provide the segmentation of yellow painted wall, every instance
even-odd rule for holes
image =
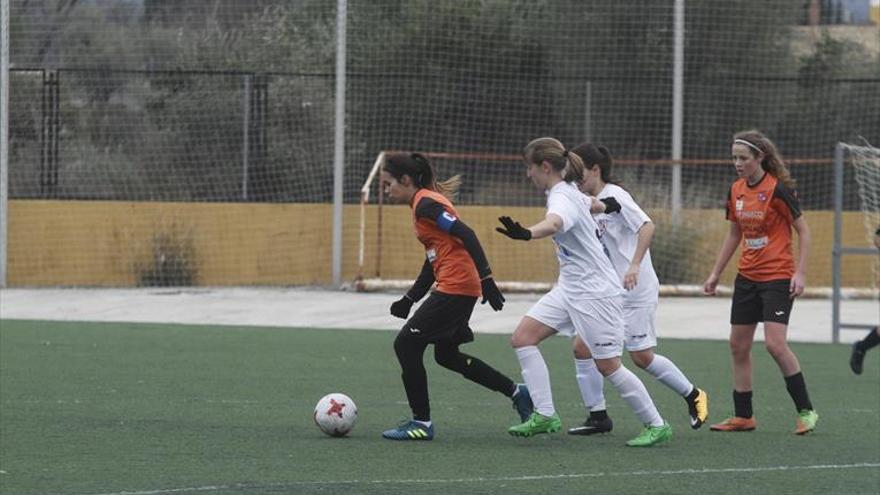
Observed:
[[[164,233],[190,242],[194,252],[198,285],[307,284],[327,284],[331,276],[331,205],[288,204],[159,203],[153,202],[79,201],[30,201],[16,200],[9,203],[9,239],[8,280],[10,286],[137,286],[138,268],[150,266],[155,236]]]
[[[8,282],[10,286],[137,286],[140,272],[154,262],[154,240],[163,234],[191,247],[198,286],[330,284],[331,280],[332,205],[324,204],[185,203],[15,200],[9,202]],[[494,231],[498,216],[505,213],[526,223],[539,220],[544,208],[460,207],[460,214],[479,236],[498,279],[547,282],[555,279],[556,263],[551,241],[512,242]],[[414,279],[422,265],[423,251],[413,235],[409,207],[401,206],[384,207],[380,245],[377,212],[375,205],[367,213],[366,277],[376,276],[379,246],[382,250],[381,277],[392,279]],[[703,235],[691,261],[696,273],[708,273],[727,226],[719,210],[684,211],[684,224],[697,225]],[[813,233],[814,244],[810,259],[809,285],[830,286],[833,219],[832,212],[805,212]],[[358,273],[359,205],[346,205],[344,212],[343,245],[343,278],[353,280]],[[871,287],[874,258],[863,256],[844,257],[844,286]],[[848,245],[868,246],[862,213],[852,212],[844,215],[844,236]],[[659,225],[668,221],[666,211],[648,211]],[[724,281],[731,281],[735,263],[731,263]]]

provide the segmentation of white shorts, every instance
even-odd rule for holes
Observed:
[[[599,359],[607,359],[622,356],[624,336],[624,322],[622,316],[622,296],[617,296],[599,299],[580,300],[575,304],[570,304],[564,297],[560,288],[556,286],[529,309],[526,315],[552,328],[561,334],[571,337],[577,335],[585,342],[594,358]]]
[[[655,325],[655,317],[657,304],[650,306],[635,307],[623,306],[623,318],[625,326],[625,344],[626,350],[630,352],[646,350],[657,346],[657,337]]]

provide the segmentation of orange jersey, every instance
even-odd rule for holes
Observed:
[[[451,235],[439,227],[434,219],[421,218],[416,215],[416,207],[423,198],[429,198],[443,206],[446,212],[447,219],[453,220],[458,218],[457,212],[450,201],[440,193],[426,189],[420,189],[415,194],[412,201],[414,227],[418,239],[425,247],[427,259],[431,262],[438,291],[446,294],[479,297],[481,293],[481,284],[475,264],[461,240]]]
[[[750,280],[760,282],[784,279],[790,279],[794,274],[795,266],[792,250],[792,224],[801,214],[795,191],[786,187],[770,174],[766,172],[764,176],[756,185],[749,186],[745,178],[737,180],[731,187],[726,208],[726,219],[737,223],[743,235],[741,256],[738,266],[739,274]]]

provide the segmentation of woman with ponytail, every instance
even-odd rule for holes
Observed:
[[[455,176],[445,181],[437,181],[431,162],[423,155],[397,153],[387,157],[381,175],[381,188],[392,202],[411,205],[417,238],[424,245],[426,256],[421,272],[407,294],[391,305],[390,313],[398,318],[407,319],[412,305],[423,297],[436,281],[437,287],[404,325],[394,341],[394,349],[402,370],[402,379],[413,417],[382,433],[384,438],[394,440],[433,440],[435,430],[431,420],[426,373],[422,357],[429,344],[434,344],[434,356],[437,363],[480,385],[509,397],[523,422],[532,413],[532,405],[528,390],[477,358],[460,352],[459,346],[474,339],[469,320],[477,300],[482,295],[482,304],[488,303],[496,311],[500,311],[505,301],[492,276],[492,272],[481,245],[474,232],[459,217],[451,201],[460,185],[460,178]]]
[[[572,150],[585,164],[584,180],[580,184],[580,190],[587,195],[601,198],[614,197],[620,205],[620,212],[593,214],[598,226],[597,234],[607,253],[625,290],[623,298],[623,311],[625,346],[634,364],[683,397],[687,404],[691,427],[698,430],[708,417],[708,394],[693,385],[673,361],[653,351],[657,344],[655,316],[659,298],[659,281],[653,266],[649,249],[654,232],[654,223],[626,190],[616,184],[612,176],[613,161],[608,148],[590,143],[584,143]],[[581,338],[575,338],[574,345],[577,383],[589,415],[583,425],[567,430],[570,435],[587,435],[610,432],[614,425],[607,413],[603,387],[603,378],[598,370],[588,347]]]
[[[561,430],[561,422],[553,403],[548,369],[538,346],[540,342],[557,333],[581,338],[590,349],[600,373],[608,379],[645,426],[641,434],[627,442],[628,446],[647,447],[669,440],[672,430],[660,415],[646,389],[637,376],[623,366],[620,359],[624,337],[624,323],[622,319],[622,289],[620,281],[597,236],[598,225],[590,214],[598,202],[606,212],[619,211],[620,206],[613,200],[598,201],[583,194],[576,188],[583,178],[584,164],[578,155],[570,152],[555,138],[542,138],[531,141],[525,148],[523,154],[528,176],[537,188],[547,193],[547,213],[543,220],[526,229],[509,217],[499,218],[504,227],[496,230],[513,239],[527,241],[551,236],[555,244],[559,266],[559,275],[556,285],[535,304],[520,321],[511,339],[534,405],[534,412],[526,421],[509,429],[510,435],[526,437]]]
[[[798,359],[787,344],[787,327],[794,299],[803,294],[806,281],[806,263],[810,242],[810,231],[800,209],[793,180],[773,142],[756,129],[734,134],[731,145],[731,151],[738,178],[729,189],[726,209],[729,231],[703,289],[705,295],[714,295],[722,272],[740,244],[742,248],[735,281],[730,320],[730,347],[732,355],[734,416],[709,428],[715,431],[749,431],[757,428],[752,408],[752,386],[751,349],[758,322],[763,324],[766,349],[777,363],[797,412],[795,434],[802,435],[814,430],[819,419],[810,400]],[[792,227],[798,233],[799,254],[796,263],[792,251]]]

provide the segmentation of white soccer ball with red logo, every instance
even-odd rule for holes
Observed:
[[[357,408],[353,400],[345,394],[339,393],[331,393],[321,398],[316,405],[314,415],[314,420],[319,429],[326,434],[335,437],[342,437],[349,433],[353,428],[357,418]]]

